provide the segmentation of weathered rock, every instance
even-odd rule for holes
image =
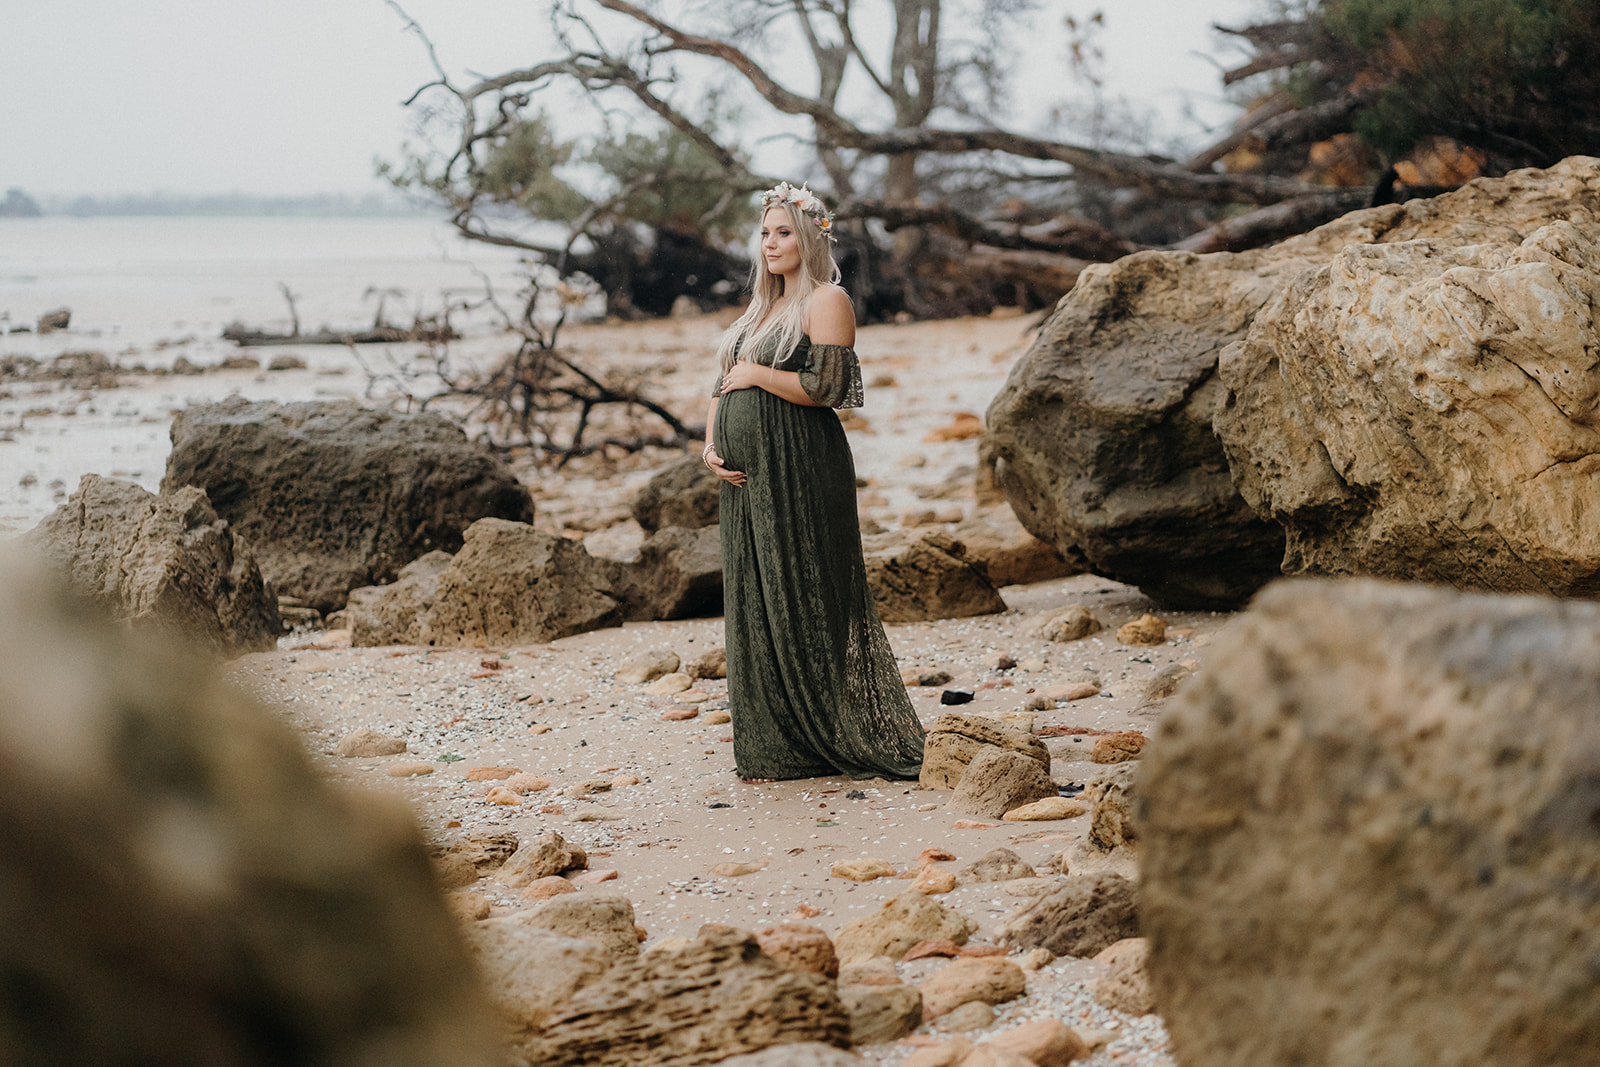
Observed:
[[[911,962],[920,959],[939,957],[953,958],[962,955],[962,948],[952,941],[944,940],[931,940],[918,943],[906,952],[901,959],[905,962]]]
[[[858,859],[837,861],[830,866],[830,876],[858,882],[870,881],[878,878],[893,877],[898,873],[896,867],[888,861],[870,857],[862,857]]]
[[[514,853],[500,866],[500,875],[507,884],[515,888],[526,886],[537,879],[587,867],[588,857],[584,849],[566,841],[557,831],[548,831],[539,837],[521,842]]]
[[[564,1008],[574,992],[604,975],[614,963],[613,956],[592,940],[563,936],[526,924],[517,915],[480,921],[468,931],[467,939],[491,998],[511,1028],[524,1039],[539,1030],[550,1017]]]
[[[1050,706],[1059,701],[1076,701],[1097,695],[1101,691],[1098,682],[1081,681],[1079,682],[1069,682],[1047,687],[1041,693]]]
[[[1111,764],[1125,762],[1139,758],[1147,742],[1146,736],[1138,731],[1117,731],[1099,736],[1096,740],[1091,751],[1091,761],[1098,764]]]
[[[666,675],[678,672],[681,662],[677,653],[668,648],[655,648],[632,655],[616,673],[616,680],[625,684],[639,685],[652,682]]]
[[[692,687],[692,679],[685,673],[679,671],[659,677],[644,690],[653,695],[671,695],[684,693]]]
[[[763,952],[778,962],[791,968],[819,974],[829,978],[837,978],[839,971],[839,961],[831,939],[820,927],[802,924],[787,923],[758,932],[757,938]]]
[[[58,308],[45,312],[36,319],[35,328],[39,334],[48,334],[58,330],[67,330],[70,324],[71,316],[71,308]]]
[[[1012,750],[991,747],[979,753],[972,761],[961,778],[948,805],[950,811],[985,818],[998,818],[1013,809],[1038,800],[1058,795],[1057,788],[1051,779],[1045,765],[1034,759]]]
[[[902,983],[893,959],[881,955],[841,963],[838,978],[839,987],[866,985],[898,985]]]
[[[1034,868],[1028,864],[1015,852],[1006,848],[995,848],[959,871],[959,881],[963,884],[998,882],[1021,878],[1032,878],[1036,876]]]
[[[1056,642],[1069,642],[1084,638],[1103,629],[1103,624],[1090,609],[1081,605],[1074,605],[1050,615],[1040,626],[1040,636],[1049,641]]]
[[[1060,887],[1006,916],[999,929],[999,940],[1005,944],[1022,948],[1045,947],[1058,956],[1092,956],[1119,940],[1139,936],[1136,887],[1130,880],[1114,873],[1096,873],[1069,877]]]
[[[557,896],[579,892],[579,887],[570,880],[560,876],[545,876],[534,880],[521,890],[520,897],[525,901],[542,901]]]
[[[951,535],[965,546],[965,556],[981,567],[992,585],[997,588],[1014,584],[1026,584],[1054,579],[1082,572],[1084,562],[1080,554],[1068,560],[1053,546],[1037,538],[1023,527],[1009,507],[1004,506],[980,512],[962,521],[952,529]]]
[[[840,987],[838,995],[850,1019],[852,1045],[866,1045],[883,1044],[897,1040],[912,1032],[923,1020],[922,994],[917,988],[905,984],[889,986],[875,985]]]
[[[997,1014],[990,1005],[980,1000],[972,1000],[961,1004],[942,1015],[932,1022],[933,1029],[945,1032],[968,1033],[986,1028],[995,1022]],[[978,1053],[974,1052],[961,1061],[964,1066]],[[1013,1067],[1008,1063],[1005,1067]]]
[[[1105,949],[1096,956],[1096,961],[1107,965],[1109,971],[1091,986],[1091,993],[1099,1003],[1114,1010],[1137,1016],[1152,1013],[1155,1009],[1155,1002],[1146,965],[1148,954],[1148,943],[1146,938],[1133,938],[1117,942]]]
[[[1529,597],[1493,597],[1364,580],[1276,584],[1220,635],[1208,653],[1207,669],[1175,697],[1140,770],[1141,863],[1151,982],[1181,1063],[1207,1065],[1345,1059],[1383,1067],[1422,1062],[1571,1067],[1590,1062],[1600,1042],[1600,993],[1593,966],[1600,953],[1600,842],[1594,813],[1600,808],[1600,605]]]
[[[138,630],[151,630],[174,636],[205,649],[231,654],[272,649],[283,630],[273,589],[264,581],[254,551],[214,510],[202,491],[190,488],[157,497],[133,483],[85,474],[73,496],[25,535],[22,542],[45,557],[78,594],[90,598],[110,616]]]
[[[1183,663],[1173,663],[1163,668],[1154,675],[1147,684],[1141,696],[1140,707],[1150,706],[1175,694],[1179,688],[1193,673],[1193,668]]]
[[[345,758],[364,758],[379,757],[400,754],[407,751],[407,744],[403,739],[383,734],[369,728],[359,728],[345,735],[340,741],[336,749],[338,756]]]
[[[1592,408],[1594,361],[1577,353],[1595,347],[1588,304],[1600,164],[1577,157],[1551,169],[1476,181],[1447,196],[1360,211],[1268,248],[1239,253],[1141,252],[1085,271],[990,406],[983,449],[1023,526],[1066,553],[1081,548],[1092,570],[1139,586],[1158,601],[1179,607],[1231,607],[1285,568],[1388,574],[1580,593],[1597,549],[1565,515],[1593,511],[1595,429],[1570,413]],[[1525,377],[1507,355],[1479,361],[1478,350],[1513,352],[1534,371]],[[1285,558],[1281,522],[1296,531]]]
[[[702,654],[688,663],[685,669],[691,678],[698,680],[727,678],[727,655],[725,647],[718,647]]]
[[[1052,821],[1072,818],[1084,814],[1088,809],[1084,801],[1054,795],[1007,811],[1002,817],[1004,821]]]
[[[1089,806],[1090,822],[1089,843],[1105,852],[1138,841],[1138,834],[1134,818],[1137,795],[1136,786],[1137,764],[1129,762],[1116,765],[1092,779],[1086,785],[1082,798]]]
[[[1056,1019],[1036,1019],[990,1037],[983,1045],[1003,1050],[1022,1058],[1037,1067],[1065,1067],[1076,1060],[1088,1058],[1091,1053],[1086,1043],[1072,1028]]]
[[[1216,424],[1244,500],[1288,530],[1285,573],[1362,574],[1493,590],[1591,597],[1600,594],[1600,541],[1591,534],[1600,510],[1600,359],[1600,325],[1593,298],[1600,285],[1600,160],[1576,156],[1546,170],[1521,170],[1499,179],[1480,179],[1448,195],[1360,213],[1386,225],[1381,243],[1343,247],[1264,306],[1243,342],[1225,349],[1217,370],[1228,399],[1217,409]]]
[[[903,1062],[902,1067],[958,1067],[973,1050],[974,1046],[969,1039],[959,1036],[941,1045],[916,1049]]]
[[[411,760],[394,762],[384,768],[384,772],[388,777],[403,778],[429,776],[435,772],[434,765],[420,761]]]
[[[502,866],[517,850],[519,838],[512,832],[478,832],[469,834],[463,839],[439,843],[433,847],[432,852],[436,866],[447,857],[452,857],[473,872],[473,880]]]
[[[927,532],[913,540],[904,532],[868,536],[863,539],[867,578],[883,622],[909,622],[997,613],[1006,610],[1005,603],[981,569],[967,557],[964,544],[941,532]]]
[[[958,881],[954,873],[929,864],[924,866],[919,870],[911,887],[915,891],[928,895],[936,895],[951,892],[957,887]]]
[[[609,593],[622,602],[625,618],[630,621],[652,621],[721,614],[723,606],[723,577],[719,530],[714,526],[692,529],[669,525],[644,540],[635,559],[618,566]]]
[[[1166,620],[1147,612],[1136,620],[1131,621],[1119,627],[1116,637],[1119,643],[1130,645],[1159,645],[1165,643],[1166,631]]]
[[[324,613],[343,607],[348,590],[391,582],[405,564],[431,550],[455,551],[461,545],[464,532],[476,519],[494,517],[526,523],[533,519],[532,501],[504,461],[442,416],[369,410],[348,402],[254,403],[236,396],[217,403],[189,407],[174,417],[163,491],[194,485],[206,491],[217,511],[255,549],[263,573],[278,591],[299,597]]]
[[[924,1019],[937,1019],[963,1004],[974,1001],[992,1005],[1003,1003],[1021,995],[1025,989],[1025,976],[1016,964],[1000,957],[955,959],[920,983]]]
[[[1044,948],[1038,947],[1024,953],[1019,963],[1025,972],[1037,971],[1055,961],[1055,954]]]
[[[402,567],[395,581],[387,585],[358,588],[349,592],[344,613],[351,631],[351,644],[355,647],[371,647],[389,644],[421,644],[421,624],[437,601],[440,577],[449,569],[453,557],[449,554],[438,550],[428,552]]]
[[[347,613],[352,621],[352,642],[365,645],[408,644],[450,647],[539,643],[620,623],[623,614],[619,602],[605,591],[613,583],[611,565],[590,557],[580,542],[543,533],[525,524],[490,518],[477,521],[466,531],[463,547],[443,569],[435,570],[436,560],[417,581],[431,583],[431,597],[403,588],[412,575],[395,584],[352,592]],[[392,605],[421,603],[423,609],[408,618]]]
[[[499,1064],[492,1009],[478,990],[456,924],[433,883],[425,847],[409,813],[399,802],[327,785],[276,713],[223,682],[209,659],[158,634],[128,632],[88,604],[64,595],[46,566],[9,559],[0,565],[0,850],[0,969],[11,992],[0,998],[0,1062],[25,1064],[281,1062],[288,1048],[300,1063]]]
[[[623,959],[635,957],[639,954],[634,912],[630,901],[621,895],[595,892],[556,896],[532,908],[516,913],[512,919],[532,928],[546,930],[563,937],[586,940],[598,945],[613,957]]]
[[[653,951],[613,967],[606,975],[575,993],[564,1011],[547,1022],[542,1033],[525,1046],[531,1060],[554,1067],[645,1067],[650,1064],[695,1067],[788,1042],[817,1041],[845,1048],[849,1042],[849,1020],[829,978],[786,968],[763,954],[754,936],[742,930],[712,930],[682,948]]]
[[[697,529],[716,525],[719,520],[720,481],[699,458],[687,458],[660,471],[635,495],[632,505],[633,517],[648,534],[671,527]]]
[[[1025,731],[988,717],[953,712],[941,714],[927,734],[919,783],[926,789],[954,789],[974,757],[988,745],[1018,752],[1038,761],[1049,771],[1050,757],[1045,744]]]
[[[842,965],[882,956],[897,959],[920,941],[942,939],[964,945],[978,925],[964,914],[934,902],[922,893],[908,891],[886,902],[878,911],[846,925],[833,940]]]

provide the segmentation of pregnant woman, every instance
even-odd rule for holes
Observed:
[[[722,481],[720,507],[729,688],[737,773],[748,782],[844,774],[853,777],[915,778],[919,772],[925,735],[907,696],[865,576],[856,504],[854,461],[835,409],[862,405],[853,309],[832,256],[832,216],[811,192],[782,183],[766,193],[749,308],[726,332],[719,346],[721,375],[708,411],[704,460]]]

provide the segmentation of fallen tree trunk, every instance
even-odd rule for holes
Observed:
[[[334,331],[326,327],[313,333],[277,333],[251,329],[239,323],[231,324],[223,330],[221,337],[244,347],[262,347],[287,345],[360,344],[414,342],[440,342],[455,339],[459,336],[447,323],[423,322],[408,328],[381,326],[351,331]]]

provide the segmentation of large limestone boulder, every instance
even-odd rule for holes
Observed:
[[[637,492],[632,503],[632,515],[641,528],[651,533],[671,527],[695,529],[719,523],[720,481],[697,455],[683,460],[656,473],[644,487]]]
[[[1359,517],[1378,482],[1338,495],[1342,466],[1357,450],[1375,472],[1388,460],[1400,471],[1420,463],[1406,434],[1405,408],[1377,423],[1383,433],[1362,444],[1361,431],[1384,406],[1362,398],[1400,388],[1410,372],[1397,367],[1391,384],[1357,382],[1374,344],[1420,325],[1413,309],[1400,317],[1407,280],[1366,290],[1354,284],[1339,288],[1356,305],[1324,326],[1295,326],[1304,298],[1273,310],[1281,326],[1261,333],[1242,363],[1240,349],[1261,310],[1290,285],[1342,258],[1353,265],[1416,258],[1406,243],[1426,239],[1457,249],[1485,241],[1505,248],[1571,212],[1589,218],[1594,160],[1573,160],[1552,171],[1542,190],[1519,198],[1503,190],[1541,180],[1518,174],[1497,183],[1483,179],[1450,196],[1362,210],[1268,248],[1236,253],[1142,252],[1084,270],[990,405],[983,451],[995,464],[995,477],[1024,526],[1068,555],[1079,548],[1093,571],[1134,585],[1170,607],[1233,607],[1281,570],[1285,537],[1279,522],[1298,511],[1302,522],[1338,526],[1340,508]],[[1495,337],[1490,319],[1479,315],[1469,287],[1460,287],[1458,311],[1433,316],[1448,335]],[[1576,461],[1593,451],[1568,429],[1540,445],[1554,458]],[[1427,392],[1435,405],[1454,391],[1448,359]],[[1332,465],[1319,453],[1330,422],[1348,427],[1348,441],[1331,440]],[[1557,397],[1557,364],[1545,357],[1534,375]],[[1281,378],[1277,354],[1279,341],[1297,345]],[[1466,499],[1462,485],[1435,485],[1452,502]],[[1564,400],[1545,402],[1578,412],[1581,386]],[[1582,303],[1564,297],[1549,305],[1553,317]],[[1410,347],[1421,354],[1436,342],[1417,334]],[[1576,285],[1571,262],[1559,269],[1569,290]],[[1582,376],[1591,363],[1579,357],[1569,373]],[[1361,285],[1376,284],[1381,269],[1362,274]],[[1480,414],[1456,422],[1466,436]]]
[[[501,1062],[493,1016],[432,877],[427,851],[409,813],[397,802],[328,786],[274,713],[228,685],[192,648],[112,624],[83,602],[67,599],[43,574],[11,563],[0,568],[0,880],[0,984],[0,1063],[155,1063],[306,1064],[491,1065]]]
[[[91,599],[110,616],[137,629],[161,631],[214,651],[233,654],[270,649],[283,631],[275,594],[263,578],[251,548],[217,515],[201,489],[185,488],[158,497],[133,483],[90,475],[83,476],[76,493],[24,537],[25,542],[49,561],[79,594]]]
[[[942,532],[926,532],[917,537],[905,531],[867,536],[863,540],[867,580],[883,622],[907,622],[946,618],[960,618],[1005,611],[1005,603],[980,565],[968,557],[964,544]]]
[[[658,949],[612,967],[604,976],[581,988],[526,1047],[530,1060],[551,1067],[647,1067],[654,1064],[693,1067],[782,1044],[809,1041],[849,1047],[850,1022],[831,980],[819,974],[793,970],[763,955],[752,933],[722,927],[680,947]]]
[[[1391,231],[1383,243],[1346,246],[1319,269],[1286,286],[1257,316],[1244,340],[1223,352],[1218,377],[1229,393],[1215,420],[1245,501],[1287,529],[1286,572],[1377,575],[1501,591],[1591,596],[1600,590],[1600,326],[1594,305],[1600,289],[1600,159],[1572,158],[1552,168],[1477,181],[1449,195],[1390,208]]]
[[[1150,941],[1149,974],[1179,1061],[1190,1067],[1247,1063],[1358,1064],[1385,1067],[1422,1064],[1576,1065],[1592,1063],[1600,1041],[1600,893],[1600,710],[1600,605],[1527,597],[1495,597],[1365,580],[1283,583],[1268,590],[1216,640],[1206,670],[1175,697],[1142,763],[1140,803],[1142,926]]]
[[[175,417],[163,490],[192,485],[206,490],[215,509],[255,548],[264,574],[279,592],[297,596],[324,613],[343,607],[349,589],[392,581],[405,564],[431,550],[456,551],[469,524],[486,516],[531,523],[534,511],[529,495],[502,460],[482,446],[470,443],[461,428],[439,415],[379,412],[345,402],[251,402],[235,396],[220,402],[188,408]]]
[[[403,573],[401,582],[353,592],[348,610],[355,645],[407,644],[441,646],[533,644],[621,623],[623,606],[607,592],[614,580],[613,564],[591,558],[579,541],[546,534],[526,524],[491,518],[480,520],[467,529],[462,549],[445,564],[435,556],[423,559]]]
[[[1174,607],[1235,607],[1278,571],[1284,542],[1280,527],[1257,516],[1234,489],[1225,455],[1210,426],[1225,393],[1214,374],[1220,349],[1243,335],[1254,315],[1287,276],[1325,258],[1320,247],[1291,241],[1270,250],[1204,256],[1178,252],[1143,252],[1085,270],[1015,366],[987,412],[985,451],[996,463],[995,478],[1023,526],[1070,558],[1081,554],[1091,571],[1134,585],[1159,602]]]

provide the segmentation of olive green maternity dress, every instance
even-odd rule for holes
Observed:
[[[729,690],[737,773],[744,778],[795,779],[843,773],[851,777],[915,778],[919,773],[925,735],[908,698],[866,580],[855,497],[855,470],[846,435],[833,408],[860,406],[863,396],[856,356],[849,347],[814,345],[805,336],[776,369],[798,371],[803,388],[821,407],[798,406],[757,387],[737,390],[720,397],[711,439],[727,467],[747,474],[743,487],[722,484],[720,506]],[[770,366],[775,342],[754,361]]]

